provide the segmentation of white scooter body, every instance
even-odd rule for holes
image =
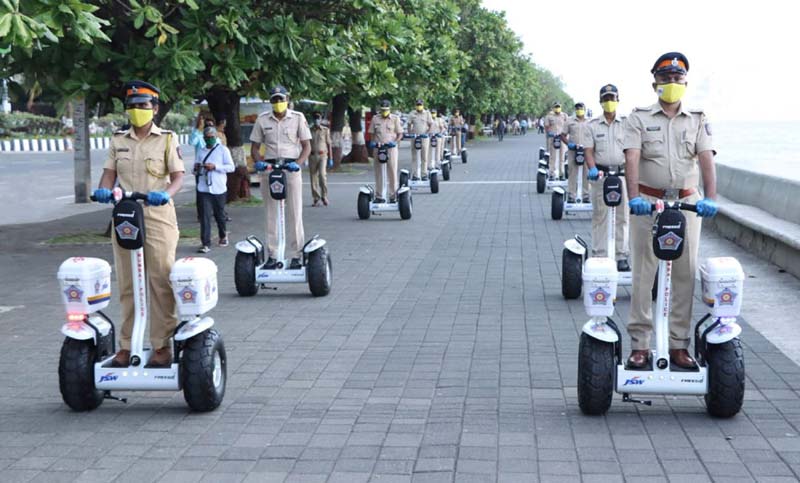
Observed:
[[[622,359],[619,329],[609,316],[613,314],[616,291],[616,269],[614,259],[604,258],[587,259],[587,277],[584,281],[584,303],[587,313],[591,318],[582,328],[583,333],[595,339],[614,345],[616,365],[614,376],[614,391],[623,395],[623,401],[651,405],[650,401],[631,399],[630,394],[704,395],[709,392],[708,365],[699,359],[696,370],[687,370],[671,367],[669,353],[669,319],[671,296],[672,261],[659,259],[657,297],[653,318],[656,346],[651,352],[651,368],[643,370],[627,369]],[[735,259],[723,257],[708,259],[702,268],[704,301],[711,308],[710,313],[697,323],[695,331],[695,354],[701,344],[725,344],[741,335],[741,328],[736,321],[741,306],[742,282],[744,277],[739,264]],[[737,275],[727,278],[714,275],[707,277],[703,269],[722,265],[735,268],[731,273],[739,271]],[[655,209],[660,213],[664,210],[664,202],[658,201]],[[596,267],[605,267],[605,269],[592,270]],[[708,301],[707,293],[713,294]]]
[[[557,178],[551,179],[549,175],[549,167],[550,153],[546,152],[546,148],[540,147],[539,152],[537,174],[537,193],[544,193],[552,190],[557,187],[565,187],[569,184],[566,178],[562,180]]]
[[[422,189],[428,189],[432,193],[438,193],[438,178],[440,170],[434,167],[428,171],[428,180],[414,180],[413,178],[407,169],[401,169],[399,172],[400,185],[409,187],[413,192]],[[421,173],[421,168],[422,158],[421,147],[417,149],[416,144],[413,146],[419,151],[417,155],[416,172]],[[410,135],[406,136],[413,141],[411,143],[415,143],[417,136],[421,138],[424,136]],[[435,161],[433,166],[436,166]]]
[[[592,202],[583,202],[583,194],[584,189],[583,182],[583,178],[584,164],[582,150],[582,146],[576,155],[576,159],[577,169],[577,188],[574,202],[568,202],[567,193],[565,187],[556,187],[553,189],[552,204],[561,204],[561,213],[566,214],[586,213],[592,211]],[[561,218],[561,214],[557,214],[558,209],[552,209],[552,218],[557,220]]]
[[[364,197],[369,200],[367,212],[363,214],[359,207],[359,219],[368,219],[371,214],[375,214],[380,215],[386,212],[396,212],[401,214],[401,218],[408,219],[412,216],[413,202],[411,196],[411,189],[407,186],[400,186],[396,192],[396,202],[392,203],[388,196],[388,171],[388,162],[381,162],[382,176],[382,193],[387,197],[385,202],[381,203],[375,202],[376,197],[373,185],[365,185],[359,188],[359,203],[361,203],[361,198]],[[404,217],[401,209],[400,202],[401,195],[408,196],[409,202],[407,217]]]

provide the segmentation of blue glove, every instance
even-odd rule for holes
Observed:
[[[697,210],[697,215],[703,217],[713,217],[717,214],[718,210],[718,206],[716,202],[711,199],[705,198],[697,202],[696,206]]]
[[[165,191],[152,191],[147,194],[147,201],[148,205],[154,206],[158,206],[165,205],[169,202],[170,198],[169,194]]]
[[[393,148],[397,146],[397,143],[395,142],[388,142],[390,143],[385,143],[385,146],[388,148]]]
[[[630,200],[628,204],[630,208],[634,215],[650,215],[652,211],[651,203],[638,196]]]
[[[293,172],[297,172],[301,169],[299,165],[294,161],[288,162],[290,163],[285,164],[285,167],[288,171]]]
[[[112,200],[112,190],[105,188],[98,188],[93,192],[93,196],[97,202],[104,203],[110,203]]]
[[[334,160],[331,158],[329,158],[328,161],[328,168],[333,168],[334,164]]]
[[[599,177],[599,171],[597,167],[591,167],[587,173],[588,179],[594,181],[598,179]]]
[[[570,150],[574,150],[576,149],[576,145],[577,144],[569,142],[571,143],[568,143],[568,149]]]
[[[375,142],[370,140],[368,148],[369,147],[371,149],[375,149],[377,146]]]
[[[262,172],[266,170],[269,164],[263,161],[257,161],[254,166],[257,172]]]

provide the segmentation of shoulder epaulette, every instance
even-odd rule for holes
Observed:
[[[119,129],[112,134],[117,135],[123,135],[127,133],[129,131],[126,129]]]
[[[649,106],[645,107],[636,107],[635,106],[634,111],[648,111],[652,108]]]
[[[702,109],[689,109],[689,112],[693,114],[704,114],[704,110]]]

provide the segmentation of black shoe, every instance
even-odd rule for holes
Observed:
[[[398,203],[397,202],[397,198],[396,197],[392,197],[391,199],[390,197],[389,203],[394,204]]]
[[[567,199],[567,203],[575,203],[575,197],[571,195],[568,195]]]
[[[271,257],[269,257],[266,262],[262,265],[261,269],[268,270],[275,270],[277,267],[277,260]]]
[[[419,181],[420,179],[420,178],[416,176],[412,176],[411,180],[414,181]]]
[[[292,258],[290,262],[289,269],[292,270],[297,270],[302,268],[302,266],[301,262],[299,258]]]
[[[624,260],[618,260],[617,263],[617,268],[619,272],[629,272],[631,269],[627,260],[623,259]]]
[[[428,181],[428,176],[423,176],[422,179],[422,181]]]
[[[584,197],[582,201],[584,204],[588,204],[590,203],[590,199],[588,197]]]
[[[377,204],[381,204],[386,203],[386,200],[383,198],[376,198],[372,201]]]

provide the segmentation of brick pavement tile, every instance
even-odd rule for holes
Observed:
[[[412,476],[412,483],[452,483],[454,476],[452,472],[425,472],[423,473],[414,473]]]

